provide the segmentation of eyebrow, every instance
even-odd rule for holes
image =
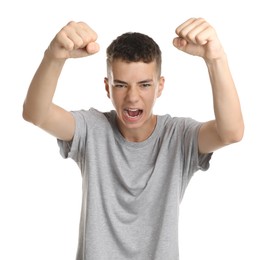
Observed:
[[[147,79],[145,80],[144,80],[137,82],[137,84],[141,84],[153,82],[153,79]],[[115,84],[119,83],[122,84],[129,84],[126,82],[121,80],[117,80],[117,79],[112,82]]]
[[[113,82],[114,84],[118,83],[123,84],[128,84],[126,82],[119,80],[114,80]]]

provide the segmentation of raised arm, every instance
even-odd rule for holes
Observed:
[[[228,64],[227,57],[221,44],[213,27],[202,18],[191,18],[177,28],[175,33],[179,36],[172,41],[175,47],[189,54],[198,56],[204,59],[208,69],[211,84],[212,88],[215,119],[207,122],[203,124],[199,132],[199,152],[204,153],[208,153],[227,145],[240,141],[242,139],[244,130],[244,124],[239,99],[231,73]]]
[[[73,138],[75,127],[74,119],[71,113],[52,103],[53,98],[59,77],[66,60],[69,58],[75,58],[86,57],[99,51],[99,46],[96,42],[97,38],[97,34],[86,24],[82,22],[70,22],[60,30],[50,44],[47,50],[45,51],[44,56],[30,84],[23,106],[23,118],[28,121],[34,124],[60,139],[68,141]]]

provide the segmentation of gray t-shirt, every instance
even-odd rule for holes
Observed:
[[[179,204],[189,181],[195,171],[208,169],[210,159],[212,154],[198,155],[197,136],[201,123],[189,118],[173,118],[167,115],[157,117],[157,124],[151,136],[143,142],[130,142],[124,139],[117,128],[115,111],[103,113],[93,109],[72,112],[76,120],[76,126],[75,135],[72,142],[65,142],[58,140],[61,154],[64,158],[72,158],[78,165],[82,174],[82,203],[77,260],[179,260],[178,233]]]

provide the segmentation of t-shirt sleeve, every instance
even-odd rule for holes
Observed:
[[[94,112],[91,108],[90,110],[86,110],[74,111],[71,112],[75,119],[75,131],[73,139],[69,142],[57,139],[57,142],[60,149],[60,153],[63,158],[70,158],[74,160],[75,162],[80,163],[82,159],[85,152],[87,140],[87,132],[94,126],[95,122],[95,114]]]
[[[198,151],[198,156],[196,160],[196,164],[198,168],[198,170],[204,171],[208,170],[210,166],[210,161],[212,157],[213,153],[213,152],[205,154],[199,153]],[[201,126],[200,124],[197,129],[196,135],[195,148],[196,149],[198,150],[198,136],[199,130]]]
[[[181,166],[180,173],[180,198],[182,198],[188,184],[195,173],[200,170],[203,171],[207,171],[210,165],[210,160],[212,156],[212,153],[206,154],[200,154],[198,148],[198,136],[200,128],[203,124],[191,118],[177,118],[173,121],[178,125],[175,126],[177,130],[174,134],[175,136],[173,140],[176,142],[172,144],[174,148],[176,145],[176,156],[177,154],[180,161],[180,168]]]
[[[83,141],[80,141],[82,133],[81,133],[86,126],[85,125],[85,121],[82,112],[72,112],[73,117],[74,115],[75,121],[75,131],[73,139],[70,141],[65,141],[58,139],[57,140],[58,145],[60,149],[60,153],[63,158],[71,158],[75,160],[75,161],[79,161],[79,157],[78,150],[82,150],[83,148]]]
[[[186,118],[182,127],[183,137],[182,136],[183,142],[183,155],[184,155],[186,171],[187,171],[189,175],[193,175],[193,173],[199,170],[205,171],[209,169],[211,157],[212,157],[213,153],[203,154],[199,153],[198,148],[198,136],[200,128],[202,125],[202,123],[190,118]]]

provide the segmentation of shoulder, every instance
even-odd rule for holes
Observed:
[[[193,141],[197,141],[197,139],[199,132],[202,123],[192,118],[188,117],[172,117],[169,115],[164,115],[166,116],[159,117],[160,123],[158,127],[159,131],[159,137],[162,138],[166,143],[166,140],[174,145],[187,143],[189,144],[195,142]]]
[[[174,129],[185,130],[197,128],[201,126],[202,124],[202,122],[200,122],[192,118],[188,117],[173,117],[167,114],[166,115],[160,116],[158,116],[159,120],[160,122],[161,120],[161,127],[168,129]]]
[[[76,131],[75,131],[77,135],[84,136],[91,134],[89,133],[95,134],[93,133],[98,133],[102,134],[102,132],[106,132],[109,129],[114,127],[111,127],[113,121],[115,121],[111,119],[115,116],[113,112],[102,112],[94,108],[90,108],[89,110],[83,110],[85,109],[80,110],[72,111],[71,112],[75,119]]]
[[[110,112],[102,112],[94,108],[90,108],[89,110],[83,110],[85,109],[74,111],[72,111],[72,115],[75,117],[76,121],[85,121],[85,123],[97,124],[98,123],[108,122],[113,116],[114,113],[112,111]]]

